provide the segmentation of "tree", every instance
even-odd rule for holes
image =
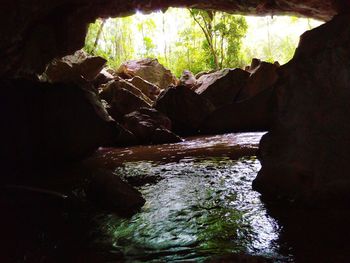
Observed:
[[[209,51],[211,55],[207,62],[211,64],[213,69],[220,69],[224,67],[238,66],[240,63],[240,51],[242,43],[242,39],[245,35],[248,28],[245,18],[241,16],[236,16],[223,12],[193,9],[189,9],[190,15],[196,23],[201,29],[204,35],[206,40],[203,44],[203,48]]]

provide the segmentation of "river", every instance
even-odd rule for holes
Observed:
[[[0,262],[205,262],[308,262],[347,262],[350,257],[350,244],[348,240],[350,233],[350,211],[334,203],[326,207],[299,207],[292,204],[267,205],[261,201],[260,194],[252,189],[252,182],[261,167],[256,157],[259,141],[264,133],[239,133],[187,138],[182,143],[121,148],[101,148],[85,162],[66,167],[49,167],[39,172],[37,185],[31,178],[31,186],[50,190],[38,192],[16,187],[0,191],[0,208],[3,212],[0,218],[1,233],[0,244],[1,249]],[[141,192],[146,201],[140,211],[128,218],[116,215],[86,201],[85,182],[89,182],[87,174],[93,174],[100,169],[107,169],[127,181]],[[50,194],[51,190],[63,194]]]
[[[101,149],[93,159],[104,166],[114,170],[116,174],[133,184],[141,191],[146,201],[140,212],[127,219],[111,214],[100,217],[96,223],[103,230],[106,243],[113,244],[113,249],[123,256],[126,262],[144,261],[159,262],[176,262],[187,261],[200,262],[231,254],[257,255],[283,262],[289,261],[288,257],[279,254],[279,246],[277,242],[280,229],[276,221],[269,216],[264,205],[259,198],[260,194],[252,190],[252,182],[261,166],[255,156],[262,133],[242,133],[188,138],[183,143],[149,146],[143,146],[115,149]]]

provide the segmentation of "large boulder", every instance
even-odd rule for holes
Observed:
[[[138,140],[139,144],[154,144],[171,143],[182,142],[181,138],[176,135],[170,131],[171,127],[171,120],[163,114],[153,109],[143,108],[139,110],[131,113],[124,116],[123,124],[125,128],[129,130],[135,135]]]
[[[99,170],[95,171],[87,188],[86,191],[88,199],[96,203],[100,207],[107,209],[122,215],[129,216],[136,212],[144,205],[145,201],[141,193],[125,182],[117,175],[107,170]]]
[[[116,77],[112,75],[112,74],[108,72],[108,70],[104,68],[101,71],[95,78],[92,82],[93,86],[98,90],[102,84],[103,85],[106,84],[111,81],[115,79]]]
[[[263,91],[249,99],[229,104],[218,109],[211,113],[203,122],[199,129],[204,134],[213,134],[233,132],[262,131],[266,131],[270,129],[273,121],[273,114],[275,107],[275,102],[274,89],[271,87]]]
[[[249,73],[243,70],[239,69],[224,69],[210,74],[206,74],[200,77],[197,81],[197,86],[195,92],[205,98],[212,102],[213,105],[217,108],[221,107],[225,105],[230,104],[236,101],[238,95],[243,87],[245,87],[247,81],[249,77]]]
[[[129,80],[127,81],[142,91],[142,93],[146,95],[150,100],[155,101],[160,93],[160,89],[155,85],[137,76],[136,76]]]
[[[116,72],[123,78],[130,78],[138,76],[147,81],[157,86],[161,89],[165,89],[171,85],[176,85],[177,81],[176,77],[172,74],[170,70],[166,69],[163,65],[159,63],[157,59],[145,58],[146,59],[132,60],[123,63]]]
[[[58,82],[65,82],[68,80],[75,79],[81,76],[85,78],[87,81],[91,81],[95,79],[101,71],[106,63],[107,62],[104,58],[96,56],[90,56],[82,50],[77,50],[73,55],[69,55],[64,57],[60,59],[55,59],[50,63],[48,65],[43,75],[43,78],[48,81],[53,83]]]
[[[20,79],[16,80],[2,80],[0,84],[2,91],[2,100],[0,113],[2,126],[3,141],[2,146],[2,162],[11,165],[15,159],[16,166],[24,168],[26,164],[35,165],[45,165],[49,163],[56,162],[79,160],[89,155],[97,148],[114,142],[119,133],[114,121],[110,118],[93,90],[84,89],[72,84],[51,84]]]
[[[245,87],[242,90],[239,95],[238,100],[242,100],[253,97],[254,96],[264,90],[274,85],[278,79],[277,69],[279,67],[277,63],[260,62],[258,66],[257,66],[253,69]],[[254,65],[253,61],[251,65]]]
[[[350,147],[350,63],[350,15],[341,15],[334,17],[331,21],[303,34],[293,59],[287,64],[280,68],[280,79],[276,85],[278,97],[278,112],[276,123],[268,134],[263,137],[260,146],[260,157],[262,168],[254,182],[254,188],[262,193],[265,198],[284,198],[295,201],[299,200],[311,203],[331,201],[331,205],[341,202],[349,204],[350,196],[350,179],[348,169],[350,161],[349,151]]]
[[[108,90],[110,88],[108,87],[118,88],[122,88],[127,90],[134,94],[136,96],[147,102],[148,104],[152,105],[153,103],[153,101],[147,96],[137,87],[131,83],[118,77],[115,81],[111,82],[109,82],[106,86]],[[105,88],[101,89],[104,90],[105,90]]]
[[[100,97],[108,103],[108,107],[107,109],[110,115],[117,121],[121,121],[124,115],[130,113],[139,109],[143,107],[152,107],[145,99],[146,96],[138,89],[131,84],[123,80],[116,80],[109,83],[104,87],[100,93]]]
[[[171,119],[173,127],[173,131],[178,134],[183,135],[190,135],[198,133],[198,128],[201,123],[215,108],[211,102],[196,93],[188,88],[184,86],[179,86],[177,87],[170,87],[160,96],[156,102],[155,107],[157,110],[163,113]]]

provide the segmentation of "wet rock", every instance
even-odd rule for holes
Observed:
[[[100,146],[113,142],[119,131],[116,127],[114,122],[106,112],[94,91],[80,88],[72,84],[49,84],[19,79],[17,80],[1,80],[0,85],[3,91],[0,115],[3,127],[2,131],[6,139],[2,144],[3,161],[9,165],[14,162],[19,166],[26,167],[26,165],[44,165],[55,162],[78,160],[87,156]]]
[[[242,100],[253,97],[254,96],[265,89],[269,88],[270,87],[274,84],[275,84],[278,78],[277,70],[279,66],[278,67],[278,62],[275,64],[270,63],[266,62],[260,62],[259,65],[252,70],[250,71],[252,72],[248,80],[246,85],[241,91],[237,99],[238,100]]]
[[[101,99],[105,100],[109,105],[108,111],[111,116],[117,121],[121,121],[124,115],[137,110],[143,107],[151,107],[151,105],[145,100],[145,96],[147,98],[141,91],[131,84],[124,80],[115,80],[115,81],[108,83],[102,90],[100,94]]]
[[[146,58],[144,59],[136,60],[132,60],[125,62],[121,65],[117,71],[118,75],[119,75],[123,78],[130,78],[138,76],[147,81],[157,86],[161,89],[164,89],[171,85],[176,85],[177,81],[176,77],[167,69],[159,63],[157,59]]]
[[[170,119],[161,113],[153,109],[142,108],[138,111],[133,112],[124,116],[124,120],[123,123],[124,127],[131,131],[135,135],[138,140],[139,144],[154,144],[171,143],[182,142],[181,138],[176,135],[170,131],[171,127],[171,123]]]
[[[197,81],[195,77],[192,72],[188,70],[184,70],[179,80],[179,84],[183,86],[185,86],[191,89],[195,89],[196,87]]]
[[[155,101],[158,96],[160,93],[160,89],[155,85],[137,76],[135,76],[135,77],[128,81],[143,92],[147,97],[153,101]]]
[[[236,100],[239,93],[241,89],[245,86],[248,79],[249,75],[246,71],[239,69],[222,69],[224,70],[217,71],[213,73],[204,75],[200,77],[197,81],[197,87],[195,90],[195,92],[210,101],[217,108],[232,103]]]
[[[65,82],[68,80],[75,79],[81,76],[90,81],[94,80],[101,71],[107,61],[104,58],[96,56],[91,56],[87,55],[84,51],[78,49],[73,55],[69,55],[64,57],[60,59],[54,59],[47,67],[42,77],[52,83],[59,82]]]
[[[156,102],[155,107],[157,110],[163,113],[170,118],[172,122],[173,130],[176,134],[185,135],[196,134],[201,123],[215,108],[212,103],[186,87],[182,86],[172,87],[168,89],[160,96]]]
[[[266,131],[270,129],[273,122],[273,114],[275,107],[274,89],[271,87],[263,91],[249,99],[229,104],[218,109],[211,113],[203,122],[199,129],[204,134],[212,134],[233,132],[262,131]]]
[[[278,97],[278,103],[276,124],[269,133],[263,137],[260,147],[260,157],[262,168],[253,184],[254,188],[261,192],[265,198],[274,199],[280,197],[307,202],[317,202],[326,197],[334,185],[349,185],[350,178],[348,174],[350,139],[350,124],[348,120],[350,113],[350,89],[350,72],[349,68],[350,54],[349,46],[350,42],[349,15],[339,15],[329,22],[303,34],[298,48],[292,60],[280,68],[280,79],[276,85]],[[350,189],[346,188],[338,191],[344,191],[344,197]]]
[[[101,170],[96,171],[92,178],[87,190],[87,195],[88,199],[94,202],[99,206],[105,209],[111,210],[116,213],[129,216],[136,212],[144,205],[145,201],[141,193],[122,180],[120,177],[109,171],[100,169]]]

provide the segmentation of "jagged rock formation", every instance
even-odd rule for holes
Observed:
[[[123,78],[132,78],[137,76],[155,85],[161,89],[165,89],[172,85],[176,85],[177,81],[176,77],[172,74],[170,70],[166,68],[155,59],[149,58],[134,60],[130,60],[123,63],[117,70],[117,74]]]
[[[195,90],[195,92],[210,101],[217,108],[233,103],[236,99],[241,90],[246,86],[246,83],[249,77],[249,73],[243,70],[236,68],[238,69],[225,69],[201,76],[197,81],[197,87]]]
[[[108,83],[102,90],[100,94],[100,98],[106,101],[110,105],[107,109],[110,115],[117,121],[121,121],[124,115],[130,113],[139,109],[143,107],[151,107],[150,103],[152,103],[148,97],[143,94],[140,90],[130,83],[124,80],[120,79]]]

